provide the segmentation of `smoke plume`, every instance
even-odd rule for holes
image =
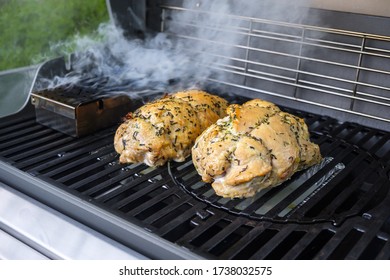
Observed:
[[[200,1],[184,0],[180,9],[165,9],[161,32],[148,34],[142,39],[125,37],[123,30],[112,23],[102,23],[93,37],[83,36],[76,36],[74,40],[56,45],[66,49],[71,45],[73,56],[71,70],[68,74],[49,79],[40,79],[40,88],[51,88],[69,84],[76,84],[81,83],[90,77],[104,78],[104,87],[115,87],[123,92],[127,88],[135,91],[146,89],[167,92],[194,87],[203,87],[210,78],[226,79],[224,71],[220,71],[220,67],[239,67],[239,62],[245,59],[245,47],[248,42],[248,31],[251,27],[248,17],[281,18],[285,21],[299,21],[304,15],[301,8],[284,0],[274,1],[236,1],[226,0]],[[129,16],[134,14],[129,10]],[[245,19],[237,16],[245,16]]]

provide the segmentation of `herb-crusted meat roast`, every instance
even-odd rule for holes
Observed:
[[[230,105],[227,110],[227,116],[219,120],[203,132],[198,138],[192,150],[192,156],[193,162],[198,172],[202,177],[203,181],[211,183],[217,195],[232,198],[250,197],[262,189],[276,186],[287,180],[296,172],[320,162],[321,158],[319,146],[310,141],[308,129],[303,119],[282,111],[272,103],[258,99],[254,99],[241,105]]]
[[[199,90],[189,90],[170,95],[146,104],[138,109],[133,113],[127,114],[127,120],[117,129],[114,141],[115,150],[120,154],[120,163],[137,163],[142,162],[150,166],[160,166],[171,160],[178,161],[184,161],[186,157],[190,155],[191,149],[197,137],[209,126],[220,118],[226,115],[226,110],[228,103],[225,99]]]

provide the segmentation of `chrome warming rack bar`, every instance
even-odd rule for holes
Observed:
[[[295,101],[350,114],[349,118],[363,117],[379,121],[387,126],[390,124],[390,37],[372,34],[300,24],[282,22],[264,19],[227,14],[229,25],[205,25],[202,21],[182,20],[181,13],[192,14],[188,17],[193,20],[198,16],[217,17],[218,15],[208,11],[172,6],[162,6],[163,11],[162,16],[161,31],[166,32],[179,40],[195,44],[200,42],[211,47],[209,51],[197,51],[210,56],[211,63],[207,66],[237,78],[232,83],[230,79],[209,79],[213,81],[237,89],[254,92],[266,96],[270,96],[289,101]],[[215,34],[223,33],[225,38],[237,37],[233,41],[216,39],[203,34],[209,31]],[[226,56],[222,50],[229,49]],[[194,32],[183,32],[190,29]]]

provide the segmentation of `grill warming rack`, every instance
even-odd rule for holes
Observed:
[[[227,86],[246,95],[259,94],[265,98],[278,100],[283,105],[290,105],[293,100],[305,106],[314,105],[313,112],[322,112],[318,109],[324,108],[346,114],[339,114],[338,119],[353,120],[365,123],[369,119],[368,123],[375,126],[390,128],[390,37],[373,34],[284,22],[245,16],[227,15],[227,24],[206,25],[195,19],[200,16],[211,17],[219,15],[196,8],[192,9],[175,6],[162,6],[162,14],[161,31],[189,44],[203,44],[203,49],[194,51],[208,56],[213,63],[203,65],[226,75],[209,81]],[[217,34],[224,34],[223,38],[235,37],[233,40],[223,39]],[[183,14],[188,14],[189,20],[183,20]],[[209,31],[214,35],[206,35]]]

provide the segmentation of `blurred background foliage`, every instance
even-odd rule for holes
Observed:
[[[57,56],[59,51],[58,46],[60,42],[64,42],[71,39],[76,35],[85,35],[93,33],[98,27],[100,23],[108,21],[109,17],[107,11],[105,0],[0,0],[0,71],[40,63],[47,59]]]

